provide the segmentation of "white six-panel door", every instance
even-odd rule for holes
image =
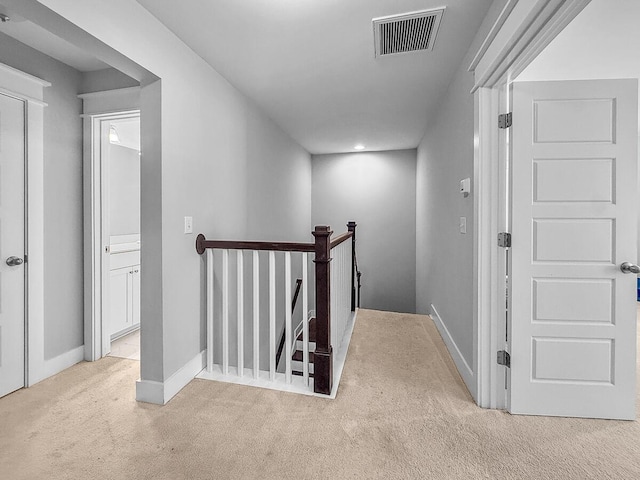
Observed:
[[[636,80],[599,80],[595,81],[525,82],[513,84],[512,170],[512,236],[511,307],[509,409],[511,413],[625,419],[635,419],[636,313],[636,275],[623,273],[619,266],[624,262],[637,263],[636,241],[637,183],[638,88]]]
[[[25,242],[24,174],[25,170],[25,128],[24,101],[0,94],[0,397],[25,386],[25,264],[18,264],[24,258]],[[10,257],[16,257],[11,261],[14,265],[6,263]]]

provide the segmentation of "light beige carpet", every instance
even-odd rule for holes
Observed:
[[[134,402],[138,362],[110,357],[94,363],[83,363],[37,385],[0,399],[0,478],[5,479],[370,479],[640,479],[640,425],[632,422],[512,416],[503,412],[480,409],[473,403],[458,374],[433,323],[428,317],[360,310],[338,396],[335,401],[196,379],[164,407]]]

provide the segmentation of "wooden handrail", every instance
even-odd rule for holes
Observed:
[[[314,253],[316,320],[315,328],[314,375],[314,392],[330,396],[333,385],[333,349],[331,333],[331,250],[349,239],[352,241],[351,279],[351,310],[354,311],[360,304],[360,272],[357,266],[355,247],[356,233],[356,222],[348,222],[348,231],[332,239],[332,232],[329,226],[316,226],[313,232],[314,243],[243,241],[207,240],[203,234],[199,234],[196,239],[196,250],[201,256],[208,249],[268,251],[299,252]],[[208,275],[213,279],[213,266],[208,267]],[[208,356],[212,342],[208,335]],[[208,369],[213,363],[213,359],[208,357]],[[212,329],[212,314],[207,325]],[[259,367],[256,363],[254,369],[256,377]],[[282,356],[282,346],[279,347],[278,356]],[[292,303],[292,310],[295,305],[295,298]],[[272,345],[275,347],[275,337]],[[208,295],[213,295],[212,290]]]
[[[352,232],[348,231],[338,236],[331,240],[330,247],[332,249],[349,239],[353,236]]]
[[[196,239],[196,251],[201,255],[208,249],[252,250],[273,251],[298,252],[315,252],[315,247],[314,243],[278,242],[240,241],[212,240],[207,240],[203,234],[199,234]]]

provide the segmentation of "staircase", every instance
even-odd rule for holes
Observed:
[[[295,351],[292,356],[292,375],[303,376],[303,342],[302,333],[300,333],[297,338]],[[316,347],[316,318],[314,317],[309,320],[309,376],[313,378],[314,366],[314,351]]]
[[[359,301],[360,272],[357,267],[355,253],[355,222],[349,222],[345,233],[334,237],[330,226],[316,226],[312,233],[314,242],[280,242],[221,240],[207,240],[202,233],[196,238],[196,252],[206,256],[206,367],[198,376],[202,378],[313,395],[334,396],[344,363]],[[260,360],[265,347],[268,352],[268,369],[261,369]],[[283,323],[277,320],[278,304],[285,306]],[[278,291],[283,281],[276,278],[284,273],[284,291]],[[302,301],[297,314],[295,310],[298,295]],[[245,341],[247,331],[252,332],[252,342]],[[261,332],[268,333],[268,343],[261,337]],[[261,276],[261,265],[266,264],[268,269]],[[300,278],[292,283],[292,276],[299,272]],[[251,299],[245,298],[245,291],[251,291]],[[276,328],[282,336],[278,345]],[[250,365],[245,365],[245,357],[252,359]],[[268,304],[260,292],[266,292]],[[285,361],[277,368],[283,355]],[[316,295],[309,295],[312,287]],[[237,287],[230,285],[235,280]],[[235,301],[237,308],[230,306]]]
[[[295,344],[292,347],[292,362],[291,366],[293,375],[299,376],[303,376],[303,351],[304,347],[303,334],[303,325],[301,321],[292,334],[296,336]],[[308,320],[309,324],[309,375],[312,379],[313,373],[314,351],[316,347],[316,318],[314,316]],[[293,298],[291,306],[291,315],[295,313],[298,298],[303,281],[300,277],[296,282],[295,292]],[[276,368],[279,367],[284,349],[286,332],[283,331],[276,356]]]

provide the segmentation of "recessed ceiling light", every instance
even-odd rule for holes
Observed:
[[[354,148],[356,150],[364,150],[365,148],[365,146],[361,144],[357,144],[359,145],[355,145]]]

